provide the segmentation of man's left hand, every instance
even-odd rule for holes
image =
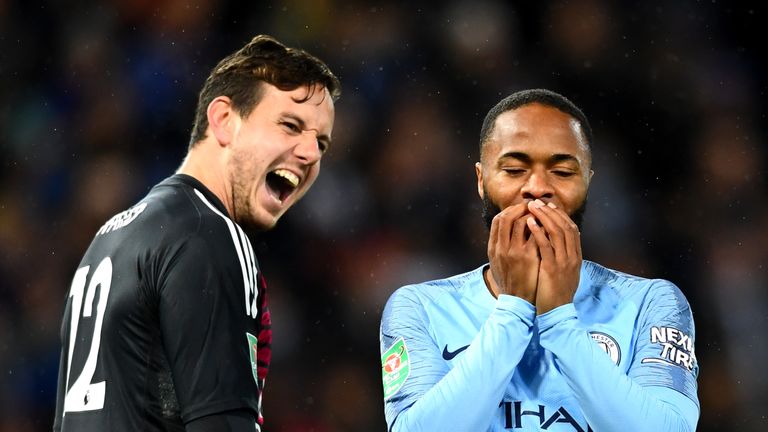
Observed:
[[[547,204],[538,199],[528,203],[529,209],[541,225],[529,218],[528,225],[536,241],[541,258],[535,307],[537,314],[541,315],[559,306],[572,302],[579,281],[582,258],[579,228],[564,211],[551,203]]]

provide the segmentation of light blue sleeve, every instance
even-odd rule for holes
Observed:
[[[402,387],[385,399],[385,414],[389,431],[483,431],[489,428],[507,385],[531,338],[534,310],[531,304],[516,297],[504,295],[500,296],[494,309],[462,356],[456,358],[452,370],[442,358],[440,350],[430,333],[426,313],[418,295],[411,287],[405,287],[395,292],[389,300],[383,313],[380,332],[381,353],[385,353],[400,337],[404,340],[410,364],[410,372]]]
[[[698,422],[699,410],[696,394],[696,377],[698,370],[693,352],[693,322],[688,305],[677,288],[669,282],[662,281],[654,287],[653,298],[649,300],[638,320],[635,349],[629,370],[626,375],[590,337],[588,333],[579,323],[574,304],[563,305],[537,318],[540,331],[540,344],[554,354],[556,363],[563,373],[590,425],[595,430],[650,431],[694,431]],[[661,335],[671,346],[666,350],[659,341]],[[679,354],[669,352],[673,345],[682,350]]]

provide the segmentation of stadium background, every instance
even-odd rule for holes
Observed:
[[[485,238],[474,179],[478,132],[485,112],[502,97],[521,88],[546,87],[566,94],[585,110],[595,129],[595,172],[584,230],[585,257],[631,273],[670,279],[680,286],[692,304],[696,321],[701,407],[700,431],[756,431],[768,428],[768,292],[768,213],[766,175],[766,90],[765,9],[762,5],[711,1],[636,1],[578,0],[549,2],[453,1],[434,6],[433,2],[293,1],[278,4],[181,0],[0,2],[0,431],[49,431],[53,416],[62,306],[74,270],[93,233],[109,216],[135,202],[150,186],[174,172],[186,149],[198,89],[216,61],[259,33],[269,33],[290,45],[303,47],[326,61],[342,80],[344,93],[337,105],[335,142],[313,191],[272,232],[258,238],[258,254],[269,283],[275,335],[273,366],[267,381],[265,411],[269,431],[384,431],[377,330],[382,305],[399,285],[462,272],[483,263]]]

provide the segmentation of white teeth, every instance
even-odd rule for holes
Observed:
[[[274,171],[274,174],[279,176],[283,178],[289,182],[294,188],[298,186],[300,181],[298,176],[291,172],[287,170],[283,169],[278,169]]]

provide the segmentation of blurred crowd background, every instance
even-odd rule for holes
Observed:
[[[54,409],[62,308],[74,270],[97,228],[112,215],[137,201],[157,182],[172,174],[185,154],[198,91],[214,63],[260,33],[272,34],[287,44],[304,48],[325,60],[343,81],[332,146],[313,190],[273,231],[256,238],[258,256],[268,281],[274,326],[273,363],[265,388],[266,431],[384,431],[378,335],[379,318],[386,299],[399,286],[474,269],[485,261],[486,231],[481,219],[474,174],[479,130],[485,113],[502,97],[522,88],[545,87],[565,94],[586,112],[595,130],[594,174],[583,232],[585,258],[630,273],[673,280],[691,302],[697,327],[696,350],[699,362],[700,431],[768,431],[768,203],[766,129],[766,8],[761,4],[708,1],[637,1],[579,0],[544,2],[457,0],[447,2],[291,1],[280,3],[188,0],[30,1],[0,0],[0,431],[50,431]]]

